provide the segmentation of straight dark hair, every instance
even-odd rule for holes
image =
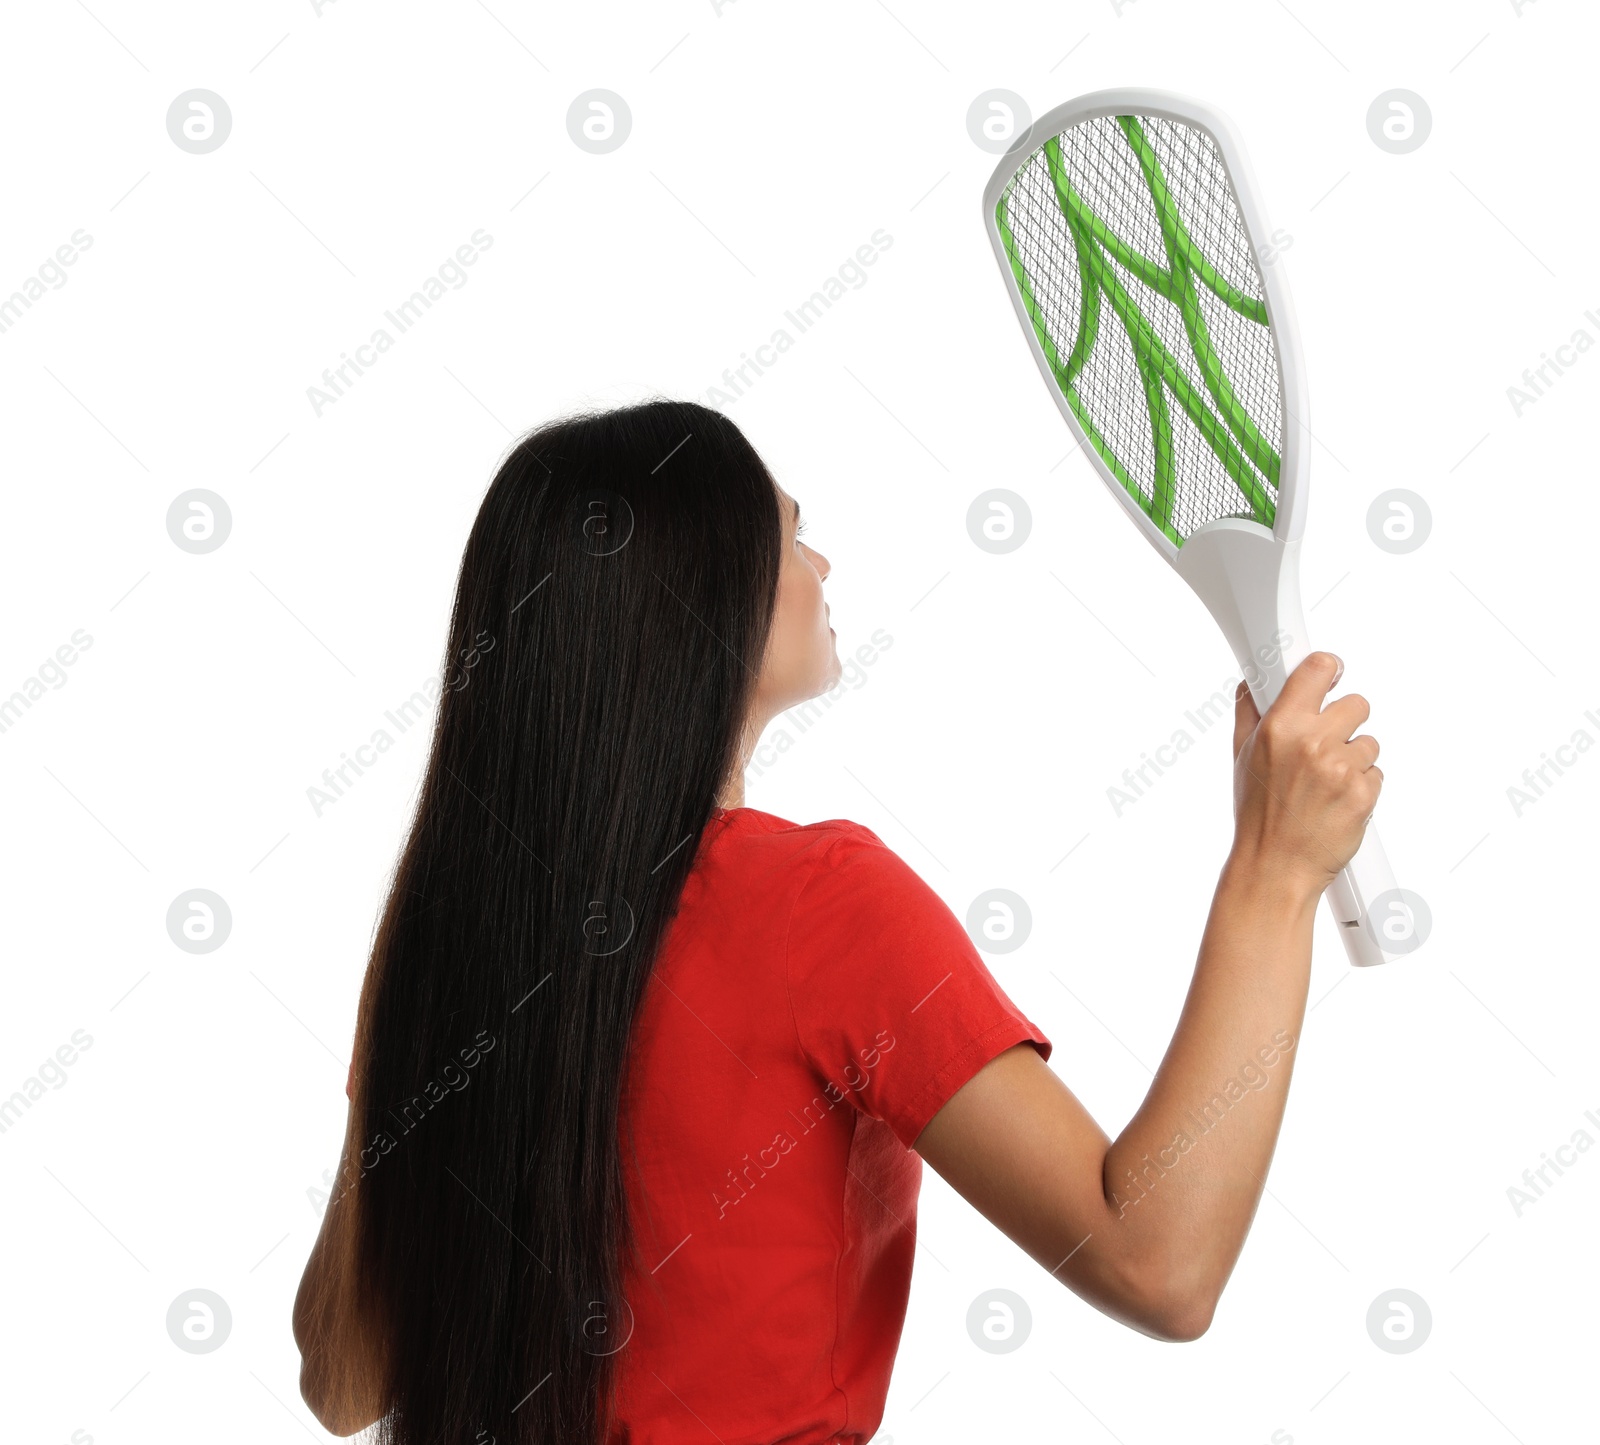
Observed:
[[[743,721],[769,638],[782,554],[781,515],[774,478],[733,421],[696,403],[659,400],[567,416],[527,435],[506,456],[484,498],[461,560],[435,732],[415,814],[376,932],[359,1025],[353,1104],[360,1122],[357,1272],[363,1308],[388,1346],[390,1411],[378,1431],[386,1445],[599,1445],[611,1421],[617,1356],[630,1319],[621,1284],[633,1233],[624,1193],[619,1119],[630,1033],[654,958],[723,785],[739,761]]]

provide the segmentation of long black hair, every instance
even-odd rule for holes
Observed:
[[[354,1107],[360,1123],[357,1277],[387,1345],[390,1411],[379,1431],[387,1445],[586,1445],[604,1438],[628,1309],[622,1297],[624,1252],[633,1248],[618,1129],[629,1039],[654,956],[724,784],[741,759],[742,728],[769,637],[782,555],[779,495],[772,475],[733,421],[699,404],[660,400],[566,416],[527,435],[507,454],[484,498],[461,560],[435,732],[417,806],[376,934],[358,1030]]]

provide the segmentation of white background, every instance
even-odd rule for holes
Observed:
[[[1199,95],[1231,114],[1250,152],[1302,324],[1317,442],[1303,581],[1314,641],[1342,653],[1384,748],[1383,834],[1399,877],[1432,906],[1428,946],[1383,970],[1352,972],[1324,914],[1284,1134],[1252,1234],[1208,1336],[1186,1347],[1155,1344],[1085,1307],[927,1173],[913,1299],[880,1439],[1232,1442],[1565,1441],[1592,1435],[1597,1151],[1583,1153],[1518,1217],[1506,1191],[1580,1130],[1600,1140],[1590,822],[1600,758],[1589,750],[1519,816],[1506,790],[1579,730],[1600,738],[1592,637],[1593,424],[1600,354],[1586,353],[1519,417],[1506,390],[1582,326],[1598,341],[1592,91],[1598,26],[1579,4],[1122,1],[986,5],[678,0],[637,6],[282,4],[20,6],[7,17],[4,296],[82,227],[93,245],[0,339],[6,479],[0,698],[23,686],[79,628],[93,643],[0,738],[6,933],[0,1097],[82,1029],[94,1042],[0,1138],[5,1210],[4,1438],[37,1443],[324,1439],[298,1398],[289,1309],[342,1133],[348,1040],[371,931],[425,753],[418,727],[319,818],[306,791],[438,671],[459,549],[498,458],[517,433],[577,403],[705,394],[880,227],[893,246],[729,411],[806,509],[845,656],[881,628],[893,639],[816,724],[748,785],[747,802],[799,821],[845,816],[873,827],[962,915],[984,889],[1011,888],[1032,907],[1032,936],[993,971],[1054,1040],[1056,1069],[1113,1135],[1137,1107],[1174,1026],[1231,820],[1226,729],[1213,729],[1119,818],[1106,791],[1234,672],[1220,635],[1077,455],[1020,334],[981,224],[979,195],[996,159],[968,138],[968,105],[994,87],[1024,95],[1035,113],[1103,85],[1154,85]],[[320,418],[306,392],[479,227],[494,244],[440,302]],[[169,1303],[198,1286],[228,1301],[232,1334],[214,1354],[180,1352],[164,1327]],[[1020,550],[993,557],[968,540],[967,508],[994,486],[1026,498],[1033,528]],[[966,1335],[968,1305],[998,1287],[1030,1302],[1032,1334],[1013,1354],[985,1354]],[[1408,556],[1374,546],[1365,517],[1379,493],[1403,485],[1428,500],[1432,534]],[[568,138],[568,105],[595,86],[625,97],[634,128],[619,150],[592,156]],[[168,505],[192,487],[220,493],[233,514],[226,544],[196,557],[168,539]],[[234,918],[224,947],[194,956],[168,939],[167,907],[194,887],[221,894]],[[167,136],[167,107],[196,86],[227,100],[233,131],[210,155],[189,155]],[[1434,1322],[1422,1349],[1394,1356],[1368,1338],[1368,1305],[1395,1287],[1421,1294]],[[1426,98],[1432,133],[1410,155],[1387,154],[1367,134],[1368,105],[1396,86]]]

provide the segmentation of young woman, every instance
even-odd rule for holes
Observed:
[[[1180,1023],[1144,1103],[1113,1142],[1047,1064],[1051,1041],[1010,1002],[941,898],[867,828],[840,819],[800,825],[743,804],[743,764],[770,719],[829,687],[841,672],[823,592],[829,561],[800,538],[799,508],[728,418],[695,404],[661,401],[558,420],[520,441],[487,491],[461,564],[436,730],[413,824],[383,911],[359,1007],[341,1174],[293,1311],[306,1403],[334,1434],[374,1424],[392,1445],[667,1445],[716,1438],[728,1445],[851,1445],[878,1427],[908,1297],[922,1159],[1061,1283],[1119,1322],[1163,1341],[1192,1341],[1206,1330],[1254,1215],[1278,1134],[1307,995],[1314,906],[1357,848],[1382,783],[1361,697],[1323,703],[1343,667],[1325,652],[1306,659],[1264,718],[1241,686],[1234,734],[1236,822]]]

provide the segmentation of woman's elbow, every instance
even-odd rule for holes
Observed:
[[[1136,1328],[1154,1339],[1167,1343],[1188,1343],[1200,1339],[1211,1327],[1220,1293],[1206,1281],[1188,1277],[1177,1268],[1166,1268],[1155,1274],[1148,1269],[1134,1271],[1137,1277],[1129,1282],[1129,1301]]]
[[[1209,1330],[1215,1313],[1216,1301],[1208,1296],[1195,1300],[1179,1300],[1170,1302],[1156,1319],[1154,1337],[1168,1343],[1189,1343],[1199,1339]]]
[[[329,1433],[342,1436],[352,1432],[339,1428],[343,1423],[327,1388],[326,1372],[318,1366],[310,1352],[303,1352],[299,1379],[299,1386],[301,1397],[308,1410]]]
[[[327,1432],[335,1436],[346,1437],[354,1435],[374,1424],[383,1412],[358,1407],[348,1394],[330,1389],[328,1372],[320,1367],[311,1355],[302,1357],[299,1385],[302,1399],[309,1410]]]

